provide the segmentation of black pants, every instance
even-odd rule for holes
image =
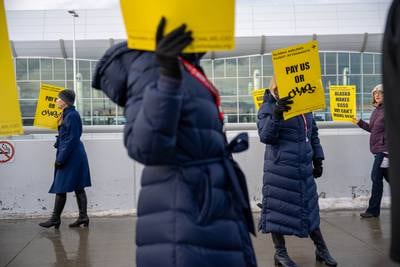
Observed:
[[[383,179],[385,179],[389,184],[388,168],[381,168],[380,166],[382,162],[384,157],[384,153],[378,153],[377,155],[376,153],[371,173],[372,185],[371,198],[370,196],[369,204],[368,208],[366,212],[370,213],[376,216],[380,215],[380,210],[381,202],[383,191]]]

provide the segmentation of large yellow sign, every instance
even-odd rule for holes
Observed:
[[[19,134],[23,133],[21,114],[18,99],[18,95],[16,82],[13,63],[11,54],[11,50],[6,21],[4,5],[3,1],[0,1],[0,97],[1,101],[0,108],[0,135],[7,136]]]
[[[162,16],[166,18],[166,34],[183,23],[187,24],[187,28],[193,32],[194,40],[191,45],[186,48],[184,52],[203,52],[221,50],[230,50],[234,48],[234,0],[220,0],[216,1],[210,0],[193,1],[183,0],[150,0],[146,1],[140,0],[120,0],[121,7],[128,39],[128,47],[133,49],[155,51],[155,39],[157,27]]]
[[[252,95],[253,95],[253,99],[255,106],[256,110],[258,111],[264,100],[264,96],[266,89],[255,89],[257,90],[253,90]]]
[[[305,113],[325,108],[325,103],[324,92],[321,77],[320,62],[318,50],[318,45],[317,41],[312,41],[307,43],[280,49],[272,51],[272,58],[274,70],[278,87],[279,97],[282,98],[287,96],[291,97],[294,103],[290,106],[293,108],[289,111],[284,113],[284,118],[286,119]]]
[[[56,106],[56,99],[60,91],[64,90],[64,88],[48,84],[41,84],[41,86],[37,105],[34,122],[34,126],[52,129],[57,129],[58,125],[58,120],[61,114],[62,110]]]
[[[345,121],[352,122],[352,119],[356,117],[356,86],[337,86],[329,86],[330,96],[330,108],[333,121]]]

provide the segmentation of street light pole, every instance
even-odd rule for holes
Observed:
[[[76,45],[75,40],[76,42],[75,31],[75,18],[79,17],[79,16],[75,10],[68,10],[68,13],[72,15],[73,21],[73,89],[77,94],[77,84],[76,75],[77,77],[76,70]]]

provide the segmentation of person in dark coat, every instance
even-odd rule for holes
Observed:
[[[244,151],[248,146],[248,136],[242,133],[228,144],[223,128],[223,116],[219,109],[219,93],[208,80],[199,65],[201,54],[182,54],[183,49],[192,42],[191,32],[183,25],[164,36],[165,19],[162,19],[157,30],[157,47],[155,53],[128,49],[125,43],[117,44],[108,50],[97,65],[92,86],[101,89],[116,103],[123,107],[126,120],[124,131],[124,142],[130,157],[145,165],[141,179],[141,188],[137,207],[136,246],[136,267],[219,267],[223,266],[238,267],[252,267],[257,265],[249,233],[255,233],[245,178],[240,169],[232,157],[232,153]]]
[[[297,266],[293,260],[289,257],[286,249],[284,235],[295,235],[302,238],[310,236],[316,247],[316,259],[323,262],[329,266],[336,266],[337,262],[331,257],[320,230],[320,220],[317,190],[314,178],[320,177],[323,171],[322,162],[325,157],[319,140],[317,126],[311,113],[299,115],[283,121],[283,113],[289,111],[293,102],[289,97],[279,98],[275,76],[271,81],[270,90],[265,90],[264,101],[259,110],[257,124],[260,141],[266,145],[264,163],[262,211],[258,229],[263,233],[271,233],[276,251],[274,256],[275,264],[281,266]]]
[[[372,93],[372,103],[375,108],[371,115],[369,123],[365,122],[364,120],[355,118],[354,121],[358,126],[366,131],[370,132],[370,150],[374,157],[373,167],[371,172],[372,188],[368,207],[366,211],[359,215],[363,218],[379,217],[381,202],[383,191],[383,178],[389,183],[388,169],[389,165],[388,164],[388,150],[384,118],[384,109],[383,105],[384,99],[383,86],[380,84],[373,88]]]
[[[393,260],[400,263],[400,228],[398,227],[400,224],[400,163],[400,134],[400,72],[400,0],[393,0],[388,14],[383,43],[383,83],[385,90],[385,121],[386,125],[390,158],[393,163],[389,169],[389,175],[391,178],[391,245],[390,255]]]
[[[62,110],[62,114],[59,119],[58,134],[54,147],[57,149],[55,164],[54,177],[53,183],[50,188],[49,193],[56,194],[53,213],[50,219],[45,222],[39,223],[40,226],[48,228],[54,226],[57,230],[61,223],[60,217],[66,202],[66,193],[75,191],[79,212],[79,217],[75,222],[69,225],[71,227],[78,227],[81,225],[88,226],[89,220],[87,213],[87,198],[84,188],[91,186],[91,182],[90,173],[87,156],[83,144],[80,139],[82,132],[82,124],[80,116],[73,105],[75,100],[75,93],[71,90],[62,90],[59,94],[55,104]]]

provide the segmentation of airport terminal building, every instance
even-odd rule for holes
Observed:
[[[357,112],[360,117],[368,119],[372,108],[370,90],[381,81],[381,45],[386,14],[390,1],[384,0],[285,1],[284,5],[279,1],[271,1],[267,4],[263,1],[251,1],[237,1],[236,16],[236,47],[234,51],[208,53],[202,61],[202,65],[208,76],[221,92],[225,121],[229,123],[256,122],[256,113],[251,94],[253,88],[267,88],[273,72],[271,60],[271,51],[278,48],[306,42],[314,39],[319,41],[321,69],[327,104],[327,109],[315,112],[316,119],[320,121],[330,121],[329,106],[329,85],[357,85]],[[73,38],[76,44],[76,91],[78,95],[77,105],[85,125],[124,125],[123,110],[107,99],[103,93],[91,88],[91,78],[97,61],[110,46],[125,39],[125,32],[120,9],[102,10],[75,10],[79,17],[73,17],[65,10],[7,10],[7,18],[15,65],[23,121],[25,126],[32,125],[39,91],[40,83],[48,83],[74,89],[73,60]]]

